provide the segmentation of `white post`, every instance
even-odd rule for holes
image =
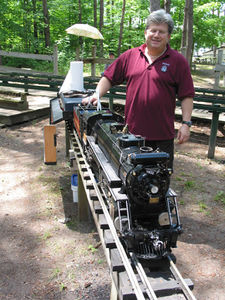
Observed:
[[[215,79],[214,88],[218,88],[220,83],[220,70],[217,69],[218,64],[219,65],[223,65],[222,64],[223,50],[219,49],[221,50],[218,50],[218,59],[217,64],[215,70]]]

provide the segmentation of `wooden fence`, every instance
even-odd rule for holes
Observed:
[[[225,66],[223,60],[223,50],[219,50],[218,52],[218,56],[217,63],[215,66],[215,80],[214,87],[215,89],[218,88],[220,83],[220,77],[222,72],[223,74],[223,86],[225,86]]]
[[[53,49],[53,54],[51,55],[46,55],[16,52],[11,52],[0,50],[0,57],[3,56],[22,58],[41,60],[44,60],[53,62],[54,71],[53,73],[54,75],[58,75],[58,52],[57,45],[55,45]],[[105,58],[97,58],[96,55],[96,46],[92,46],[92,57],[83,59],[80,55],[79,52],[79,48],[76,49],[76,58],[74,59],[78,60],[83,61],[84,64],[91,64],[91,76],[94,77],[96,76],[96,64],[109,64],[113,62],[113,59]],[[14,68],[8,67],[8,71],[7,72],[7,67],[1,66],[0,65],[1,72],[11,73],[12,72],[20,73],[21,72],[26,73],[43,74],[43,72],[41,72],[33,70],[27,70],[18,68]],[[47,75],[46,71],[44,75]]]
[[[39,60],[43,60],[53,62],[53,74],[57,75],[58,73],[58,52],[57,45],[54,45],[53,49],[53,53],[52,55],[34,54],[30,53],[12,52],[0,50],[0,56],[6,56],[10,57],[23,58]],[[30,70],[29,71],[30,73]]]

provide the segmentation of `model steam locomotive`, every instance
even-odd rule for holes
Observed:
[[[147,262],[157,261],[165,257],[171,252],[171,248],[176,246],[177,238],[182,229],[180,223],[176,199],[176,195],[170,188],[170,176],[172,172],[168,167],[169,154],[159,150],[153,151],[152,148],[145,146],[145,141],[143,137],[134,135],[130,133],[124,123],[123,117],[107,109],[103,109],[99,111],[94,107],[89,108],[78,105],[73,107],[73,124],[84,150],[89,163],[101,188],[110,213],[122,242],[125,248],[128,252],[134,252],[140,260]]]
[[[126,251],[135,253],[138,258],[143,262],[153,264],[164,258],[171,253],[171,248],[176,247],[177,239],[182,230],[177,207],[176,195],[170,187],[170,176],[172,172],[168,166],[169,154],[159,150],[153,151],[152,148],[145,146],[145,141],[143,137],[134,135],[129,133],[128,129],[124,124],[124,120],[122,116],[113,112],[108,109],[97,110],[97,107],[89,107],[81,106],[82,98],[90,94],[87,93],[69,93],[68,95],[60,93],[59,98],[52,99],[51,103],[51,123],[56,123],[63,119],[71,124],[76,132],[82,146],[85,154],[103,194],[106,203],[111,216]]]

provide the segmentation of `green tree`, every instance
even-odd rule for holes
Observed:
[[[0,44],[2,50],[39,53],[45,53],[52,52],[52,47],[56,42],[58,45],[60,62],[64,66],[75,57],[75,53],[80,41],[81,56],[86,57],[91,56],[92,45],[97,44],[97,53],[100,53],[100,42],[86,38],[80,38],[76,36],[67,34],[65,29],[76,23],[86,23],[100,29],[104,37],[102,51],[101,55],[106,56],[109,50],[117,53],[119,44],[120,54],[130,48],[138,46],[144,42],[144,34],[146,19],[150,11],[150,1],[138,0],[126,0],[126,12],[121,19],[124,0],[105,0],[103,9],[103,0],[99,1],[95,0],[58,0],[50,1],[45,0],[48,5],[47,10],[48,15],[44,14],[48,21],[45,23],[43,15],[43,0],[1,0],[0,5]],[[193,41],[195,50],[206,47],[219,46],[225,42],[224,38],[225,18],[222,12],[224,8],[224,0],[213,1],[203,0],[197,0],[193,2]],[[180,51],[184,16],[185,0],[160,0],[155,2],[168,10],[169,8],[175,23],[174,31],[170,41],[171,47]],[[48,34],[45,29],[49,30]]]
[[[224,4],[223,0],[219,1],[215,1],[199,0],[198,2],[194,1],[194,38],[195,46],[196,50],[207,47],[213,47],[213,45],[219,46],[225,42],[224,32],[225,24],[225,17],[223,14]]]

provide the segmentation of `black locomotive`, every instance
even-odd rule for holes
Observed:
[[[177,237],[182,232],[177,206],[176,195],[170,187],[170,176],[172,172],[168,167],[169,154],[159,150],[153,151],[151,147],[146,147],[144,138],[140,136],[136,136],[130,133],[124,124],[123,117],[107,109],[97,111],[95,107],[88,108],[78,105],[73,107],[73,124],[84,150],[89,163],[101,188],[110,213],[122,242],[125,248],[128,252],[134,252],[141,261],[150,262],[161,260],[171,252],[171,247],[176,247]]]

